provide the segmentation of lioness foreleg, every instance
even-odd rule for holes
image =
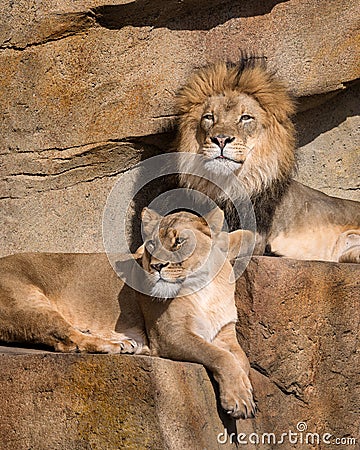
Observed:
[[[212,343],[227,351],[234,355],[247,377],[249,374],[250,366],[249,361],[245,353],[238,342],[236,335],[235,323],[230,323],[222,328]],[[256,407],[252,398],[252,394],[253,390],[250,380],[248,378],[246,385],[248,393],[251,397],[251,414],[247,414],[254,417]]]
[[[360,244],[359,246],[355,246],[350,248],[341,255],[339,259],[339,262],[348,263],[360,263]]]
[[[242,368],[246,374],[249,374],[250,366],[249,361],[245,353],[241,347],[237,339],[236,334],[235,323],[230,323],[222,328],[212,343],[232,353],[238,360]]]
[[[252,387],[246,371],[242,368],[237,357],[231,352],[213,343],[208,342],[200,336],[194,333],[189,332],[180,336],[176,332],[176,342],[172,342],[171,346],[173,350],[165,355],[161,355],[174,359],[178,359],[202,364],[213,373],[215,379],[219,385],[221,405],[230,416],[236,419],[253,417],[255,412],[255,406],[252,395]],[[181,347],[173,345],[180,342],[182,343]]]

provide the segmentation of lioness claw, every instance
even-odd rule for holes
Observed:
[[[120,353],[125,354],[132,354],[136,352],[137,346],[137,342],[132,339],[125,339],[119,342],[120,346]]]

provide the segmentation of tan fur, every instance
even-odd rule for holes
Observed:
[[[214,375],[219,384],[221,404],[232,417],[251,417],[254,413],[251,384],[248,377],[249,363],[236,338],[235,326],[237,315],[234,299],[234,282],[229,258],[235,257],[241,245],[251,248],[252,233],[240,230],[230,234],[222,232],[223,215],[220,210],[210,213],[206,220],[185,212],[162,218],[150,210],[144,210],[143,221],[146,240],[135,256],[137,260],[125,256],[119,263],[119,267],[127,267],[127,276],[139,276],[147,289],[151,289],[154,284],[154,269],[151,265],[167,262],[166,258],[178,255],[164,269],[164,277],[171,282],[181,282],[181,289],[175,298],[152,298],[134,290],[123,283],[109,266],[106,255],[97,254],[22,254],[0,258],[0,342],[45,346],[61,352],[87,352],[148,354],[204,364]],[[151,239],[157,242],[150,255],[149,242]],[[184,241],[178,243],[177,238],[189,239],[190,246]],[[137,263],[143,264],[144,272]]]
[[[106,256],[99,254],[17,254],[0,259],[0,340],[9,343],[24,343],[28,345],[42,345],[63,352],[81,351],[86,352],[118,353],[131,347],[132,341],[126,340],[125,336],[116,332],[116,325],[120,311],[117,296],[123,285],[109,266]]]
[[[358,262],[360,257],[360,203],[333,198],[295,182],[291,178],[295,165],[294,129],[291,120],[295,108],[284,84],[269,73],[259,59],[247,58],[238,66],[221,62],[201,69],[192,75],[187,84],[178,92],[177,103],[180,115],[177,148],[179,152],[198,154],[203,156],[201,177],[188,174],[195,168],[199,174],[199,162],[191,163],[179,154],[180,185],[201,191],[215,201],[227,212],[229,202],[224,194],[224,189],[234,197],[241,197],[238,186],[242,186],[254,204],[258,230],[262,237],[262,245],[257,249],[257,253],[263,254],[267,245],[271,250],[285,256],[301,259],[320,259],[334,261]],[[349,239],[345,238],[350,229],[352,233],[352,247],[349,251]],[[236,175],[236,184],[228,174]],[[220,185],[215,185],[213,179]]]
[[[150,292],[155,284],[161,282],[159,275],[170,285],[179,284],[178,293],[169,299],[168,294],[173,289],[162,287],[165,298],[154,299],[146,295],[139,295],[136,300],[142,312],[145,326],[147,339],[139,342],[141,350],[134,349],[134,353],[144,353],[174,359],[201,363],[212,372],[219,385],[221,405],[234,418],[253,416],[255,408],[252,397],[252,388],[248,377],[249,365],[247,358],[237,341],[235,329],[237,314],[234,299],[235,288],[231,265],[228,258],[234,256],[239,247],[241,241],[249,241],[254,238],[251,232],[236,231],[228,236],[228,255],[224,254],[224,233],[220,232],[223,221],[223,213],[218,209],[215,218],[213,213],[207,218],[209,225],[202,219],[188,213],[177,213],[163,218],[147,208],[143,213],[143,226],[145,233],[145,249],[141,264],[148,274],[148,285]],[[121,331],[128,336],[127,324],[128,320],[125,315]],[[186,238],[181,244],[176,238]],[[213,229],[213,237],[211,235],[209,224]],[[220,238],[219,247],[216,241]],[[189,280],[193,275],[195,280]],[[182,249],[185,255],[183,260]],[[186,253],[191,248],[190,254]]]

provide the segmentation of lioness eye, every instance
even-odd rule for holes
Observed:
[[[153,251],[155,247],[155,242],[153,240],[149,240],[146,245],[146,246],[149,251]]]
[[[240,121],[243,122],[247,122],[253,119],[253,117],[247,114],[244,114],[240,116]]]

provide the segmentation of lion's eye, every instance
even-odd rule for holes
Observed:
[[[175,239],[174,246],[177,247],[181,246],[184,242],[185,240],[186,239],[182,238],[179,237]]]
[[[202,118],[205,120],[212,121],[214,121],[214,117],[213,114],[209,113],[205,113],[207,114],[204,114]]]
[[[244,123],[247,122],[251,121],[253,118],[253,117],[247,114],[243,114],[242,116],[241,114],[239,121]]]

